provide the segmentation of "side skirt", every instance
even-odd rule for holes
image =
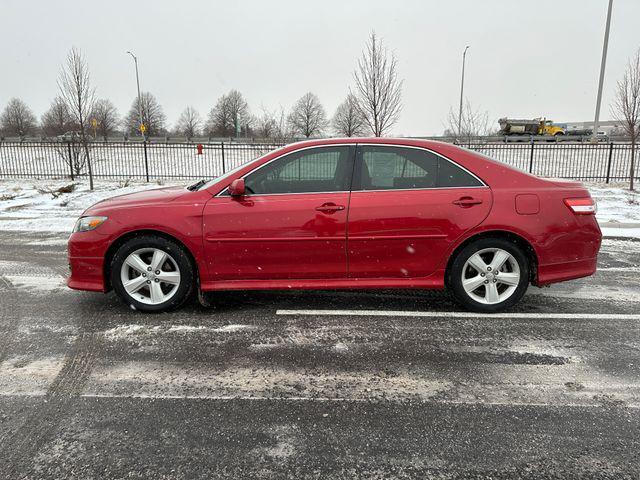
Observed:
[[[201,291],[240,290],[319,290],[344,289],[444,289],[444,270],[438,270],[429,276],[420,278],[356,278],[334,279],[285,279],[263,280],[224,280],[201,282]]]

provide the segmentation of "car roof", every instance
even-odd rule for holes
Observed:
[[[386,144],[402,146],[402,145],[411,146],[417,146],[436,149],[440,146],[447,145],[447,143],[438,141],[412,138],[373,137],[339,137],[335,138],[311,139],[288,144],[287,147],[294,147],[291,149],[296,149],[305,147],[316,146],[331,144]]]

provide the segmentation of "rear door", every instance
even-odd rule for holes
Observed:
[[[348,249],[349,276],[353,278],[406,278],[427,276],[435,271],[452,243],[465,232],[482,222],[490,211],[492,200],[491,190],[475,176],[449,160],[433,152],[421,148],[378,145],[358,145],[357,150],[353,189],[350,202],[347,245]]]

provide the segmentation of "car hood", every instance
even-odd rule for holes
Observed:
[[[164,188],[154,189],[116,196],[103,200],[95,204],[87,210],[110,208],[135,207],[154,204],[168,203],[182,196],[189,192],[183,187],[166,187]]]

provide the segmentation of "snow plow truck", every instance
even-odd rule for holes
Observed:
[[[567,130],[563,127],[555,124],[550,120],[546,120],[545,118],[525,119],[519,119],[501,118],[499,121],[501,135],[521,135],[544,136],[552,136],[565,135]]]

